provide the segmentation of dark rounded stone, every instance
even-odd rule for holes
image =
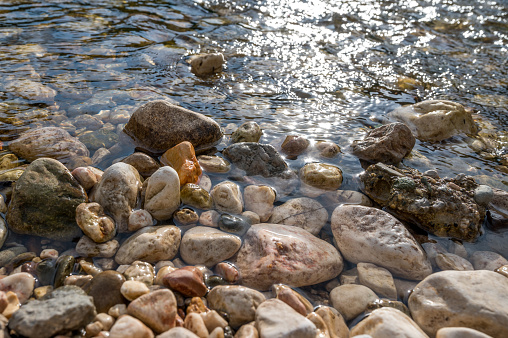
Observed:
[[[100,273],[93,278],[90,284],[88,294],[93,297],[96,308],[98,313],[107,313],[111,307],[117,304],[126,304],[127,302],[125,298],[121,295],[120,289],[122,285],[126,280],[122,274],[113,270],[109,270]]]
[[[184,141],[189,141],[196,149],[209,148],[216,144],[223,136],[220,126],[214,120],[201,114],[186,109],[163,100],[157,100],[145,104],[136,110],[132,115],[124,129],[125,133],[135,140],[140,147],[154,153],[161,153],[171,148]]]
[[[64,285],[64,282],[67,277],[70,276],[74,268],[75,260],[73,256],[64,255],[66,256],[61,256],[57,259],[56,263],[56,267],[54,283],[54,287],[55,289],[59,287]]]
[[[36,271],[37,277],[41,285],[52,285],[53,283],[54,278],[56,270],[56,260],[52,259],[47,259],[37,264]]]
[[[205,279],[205,283],[210,290],[216,286],[223,285],[229,285],[222,277],[215,275],[213,275],[206,278]]]
[[[87,198],[85,191],[64,165],[56,160],[48,158],[40,158],[31,163],[17,181],[13,191],[12,199],[9,205],[6,217],[9,228],[16,233],[40,236],[62,241],[69,241],[82,235],[81,231],[75,220],[75,209],[80,204],[86,202]]]
[[[250,223],[240,217],[224,213],[220,216],[219,221],[219,226],[220,230],[227,232],[232,233],[239,236],[243,236],[247,232],[250,227]]]
[[[307,149],[311,142],[304,137],[297,135],[287,135],[281,146],[282,152],[290,156],[294,157],[299,155],[303,153]]]
[[[135,152],[121,161],[131,165],[138,170],[139,174],[145,178],[150,176],[162,166],[153,158],[145,153],[139,152]]]
[[[35,253],[33,252],[27,252],[19,254],[10,260],[6,267],[8,271],[11,271],[27,262],[31,261],[32,259],[36,257]]]

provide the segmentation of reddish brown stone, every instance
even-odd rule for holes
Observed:
[[[282,152],[290,156],[297,156],[303,153],[308,147],[310,143],[307,139],[301,136],[295,135],[288,135],[284,141],[281,146]]]
[[[188,297],[200,297],[205,296],[208,290],[203,280],[203,276],[200,270],[195,267],[191,266],[187,266],[174,271],[166,275],[163,279],[163,284],[168,287],[179,292]]]
[[[202,173],[201,168],[195,155],[194,147],[190,142],[184,141],[165,152],[161,157],[161,161],[164,165],[168,165],[172,167],[177,171],[180,181],[180,185],[183,185],[187,183],[198,183],[200,177]]]
[[[174,327],[177,313],[177,304],[176,299],[172,291],[167,289],[161,289],[144,295],[137,298],[129,304],[127,310],[129,314],[141,320],[145,324],[157,333],[162,333]]]

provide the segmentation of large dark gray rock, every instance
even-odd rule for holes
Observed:
[[[354,141],[351,146],[352,153],[360,159],[374,163],[381,162],[387,164],[397,164],[406,156],[410,153],[415,144],[416,140],[411,131],[405,124],[397,122],[387,125],[385,125],[368,132],[364,139]]]
[[[123,131],[133,138],[140,147],[155,153],[161,153],[184,141],[190,141],[196,150],[211,147],[221,139],[223,135],[219,125],[213,120],[203,115],[172,104],[162,100],[157,100],[145,104],[136,110],[132,115]]]
[[[81,236],[81,231],[75,220],[75,210],[78,205],[87,201],[87,196],[81,185],[76,181],[70,172],[63,164],[56,160],[48,158],[42,158],[32,162],[18,180],[13,190],[12,198],[7,211],[6,218],[9,228],[16,233],[34,235],[64,241],[68,241]]]
[[[399,219],[413,223],[425,230],[437,236],[454,238],[467,241],[473,241],[482,233],[481,229],[485,216],[485,208],[474,201],[474,192],[478,185],[473,178],[462,174],[452,179],[443,179],[436,177],[426,176],[416,170],[408,168],[404,169],[378,163],[370,166],[360,177],[363,184],[362,188],[365,194],[385,208]]]
[[[17,333],[30,338],[34,337],[41,338],[51,337],[58,333],[64,333],[81,328],[89,323],[95,318],[96,314],[95,308],[92,297],[86,295],[84,291],[80,288],[75,286],[64,286],[57,289],[40,300],[33,300],[24,305],[11,316],[9,323],[9,328],[15,330]]]
[[[39,158],[48,157],[58,160],[66,165],[70,165],[74,166],[78,163],[86,164],[89,160],[89,151],[85,145],[77,139],[73,137],[66,131],[57,127],[46,127],[25,132],[21,134],[19,138],[10,142],[9,149],[17,155],[29,161],[33,161]]]

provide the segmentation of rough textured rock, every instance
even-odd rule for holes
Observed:
[[[26,304],[13,314],[9,322],[9,327],[24,336],[31,338],[40,338],[51,337],[58,333],[64,333],[81,328],[93,320],[96,315],[95,307],[91,297],[87,296],[79,287],[73,286],[65,286],[55,290],[40,300],[34,300]]]
[[[392,308],[385,307],[375,310],[365,319],[356,325],[351,331],[351,336],[363,335],[364,334],[373,337],[409,338],[428,338],[427,334],[425,334],[411,318],[400,311]]]
[[[175,322],[177,311],[177,301],[172,291],[167,289],[160,289],[144,295],[136,299],[130,303],[127,309],[129,314],[139,319],[157,333],[165,332],[175,326]]]
[[[338,247],[346,260],[355,263],[363,262],[376,264],[387,269],[393,274],[403,278],[420,280],[432,273],[432,268],[424,251],[402,223],[389,214],[379,209],[354,205],[343,205],[337,207],[332,214],[331,223],[332,231]]]
[[[276,177],[286,179],[290,179],[296,176],[288,167],[286,163],[274,147],[270,145],[251,142],[243,142],[234,144],[224,149],[223,154],[227,158],[235,165],[239,168],[245,171],[248,176],[260,175],[264,177]]]
[[[372,290],[365,286],[353,284],[345,284],[347,285],[342,285],[335,288],[330,292],[330,299],[333,306],[336,309],[344,316],[345,320],[348,321],[355,318],[367,309],[368,304],[379,298]]]
[[[203,115],[166,102],[162,100],[157,100],[145,104],[136,110],[123,130],[131,137],[142,147],[152,152],[161,153],[174,146],[184,141],[189,141],[197,149],[210,147],[219,141],[222,137],[222,132],[219,125],[213,120]]]
[[[294,226],[304,229],[314,235],[317,235],[328,220],[328,213],[324,207],[318,202],[312,199],[304,197],[292,199],[281,205],[274,208],[268,223],[278,224],[282,224]]]
[[[153,263],[163,260],[169,260],[173,258],[178,251],[181,239],[181,230],[175,226],[168,225],[166,226],[151,226],[140,229],[125,241],[120,247],[116,255],[115,260],[118,264],[130,264],[138,259],[146,262]]]
[[[241,239],[237,236],[212,228],[199,226],[188,230],[183,236],[180,247],[180,253],[183,260],[190,265],[204,265],[208,267],[212,267],[218,263],[230,258],[240,249],[241,243]]]
[[[48,158],[42,158],[32,162],[18,180],[13,190],[6,217],[10,229],[17,233],[33,235],[64,241],[69,241],[81,235],[81,231],[75,221],[75,209],[80,204],[86,202],[87,197],[82,187],[62,164],[56,160]]]
[[[386,208],[398,218],[415,224],[427,231],[438,236],[451,237],[467,241],[474,241],[481,233],[481,228],[485,215],[485,208],[477,204],[474,199],[474,191],[478,184],[470,177],[461,174],[452,179],[439,179],[424,175],[413,169],[399,169],[395,167],[381,164],[376,164],[368,167],[366,171],[360,176],[364,192],[377,203]]]
[[[73,137],[66,131],[57,127],[47,127],[28,131],[21,134],[20,137],[12,141],[9,145],[9,149],[18,156],[24,158],[29,161],[33,161],[39,158],[46,157],[55,159],[65,164],[70,164],[75,158],[87,158],[90,154],[86,146],[77,139]]]
[[[227,313],[229,317],[229,324],[233,327],[238,327],[254,320],[257,307],[266,300],[265,296],[258,291],[243,286],[233,285],[228,286],[217,286],[212,289],[207,296],[208,305],[211,309]]]
[[[100,204],[104,209],[108,213],[112,216],[115,221],[118,233],[128,232],[128,220],[133,208],[136,206],[141,188],[141,183],[139,174],[134,167],[126,163],[118,162],[105,170],[101,180],[94,188],[90,196],[91,200]]]
[[[485,333],[495,337],[504,337],[508,336],[508,287],[508,278],[491,271],[479,270],[481,271],[444,271],[432,274],[417,285],[409,298],[408,304],[415,322],[430,336],[434,336],[439,329],[445,327],[468,327]]]
[[[317,284],[335,277],[342,271],[343,263],[341,255],[333,246],[302,229],[292,226],[273,224],[254,224],[246,233],[242,246],[236,257],[236,263],[241,274],[244,285],[266,291],[273,283],[283,283],[295,287]]]
[[[199,209],[203,209],[207,210],[212,208],[213,202],[211,197],[207,191],[202,188],[198,185],[194,184],[185,184],[180,191],[180,196],[182,203]]]
[[[353,154],[362,160],[375,163],[380,162],[387,164],[398,164],[403,158],[409,154],[414,146],[416,141],[410,130],[405,124],[399,122],[382,126],[368,132],[363,140],[357,140],[352,143],[351,148]]]
[[[180,204],[180,181],[177,173],[173,168],[166,166],[157,170],[148,180],[145,195],[145,200],[144,207],[156,220],[165,220],[170,219]]]
[[[116,233],[116,228],[113,220],[104,214],[104,211],[101,205],[97,203],[81,203],[76,209],[76,222],[85,235],[97,243],[103,243],[112,239]]]
[[[260,127],[257,123],[253,121],[249,121],[244,123],[237,129],[232,133],[231,139],[233,143],[248,142],[258,142],[262,135],[262,131]]]
[[[400,107],[389,113],[387,117],[397,120],[406,124],[418,139],[424,141],[437,142],[462,133],[470,134],[474,134],[478,131],[478,127],[473,120],[472,115],[472,110],[464,107],[458,103],[442,100],[428,100],[411,105]]]
[[[261,337],[279,337],[283,338],[287,337],[312,338],[316,337],[317,330],[315,325],[309,320],[294,310],[289,306],[283,302],[277,299],[269,299],[259,305],[256,311],[256,326]]]

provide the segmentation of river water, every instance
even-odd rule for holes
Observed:
[[[420,170],[435,169],[443,176],[465,173],[501,189],[508,189],[508,168],[503,165],[503,157],[508,151],[508,4],[507,0],[405,1],[270,0],[258,1],[211,0],[153,1],[88,0],[76,1],[0,1],[0,139],[5,146],[22,131],[39,126],[60,125],[76,137],[87,130],[76,122],[82,114],[97,115],[109,123],[103,127],[119,132],[135,108],[148,101],[159,98],[170,99],[185,107],[214,118],[229,134],[244,121],[255,120],[265,130],[261,142],[279,144],[287,133],[295,133],[313,140],[331,140],[343,149],[342,155],[328,162],[338,165],[345,173],[344,189],[356,189],[354,177],[362,170],[357,159],[347,152],[352,140],[362,138],[367,131],[379,125],[387,113],[399,106],[429,99],[448,99],[476,109],[475,119],[483,128],[482,135],[474,137],[463,135],[438,143],[417,142],[413,158],[403,163]],[[191,73],[188,61],[191,54],[222,52],[227,62],[222,74],[200,78]],[[305,157],[287,161],[295,169],[315,158]],[[473,143],[481,137],[486,145],[480,148]],[[50,95],[40,95],[41,88],[50,89]],[[126,155],[134,150],[129,148],[123,150]]]

